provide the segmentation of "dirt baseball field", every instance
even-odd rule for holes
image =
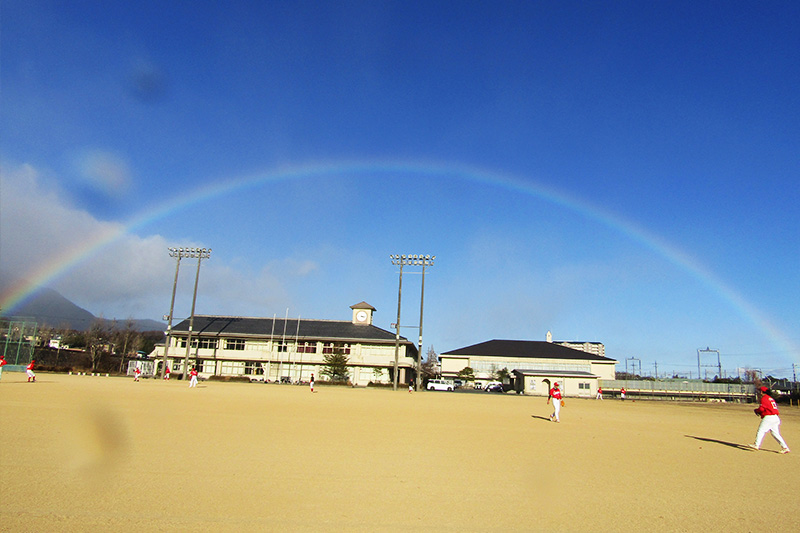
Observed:
[[[769,434],[758,452],[743,447],[753,440],[759,420],[749,405],[567,399],[559,425],[548,420],[551,409],[542,398],[484,393],[421,392],[321,387],[313,395],[307,386],[206,382],[191,390],[186,382],[43,374],[29,385],[24,374],[4,371],[0,387],[0,531],[366,531],[431,530],[458,531],[713,531],[800,530],[800,407],[783,407],[781,433],[795,452],[783,456]]]

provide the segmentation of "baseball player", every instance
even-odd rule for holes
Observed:
[[[134,381],[138,382],[140,379],[141,369],[137,366],[134,371]]]
[[[760,405],[754,412],[761,417],[761,422],[758,428],[754,444],[747,445],[755,450],[759,450],[763,439],[767,432],[771,432],[772,435],[781,447],[780,453],[787,454],[790,450],[781,435],[779,429],[780,424],[779,411],[776,402],[769,394],[769,389],[765,386],[759,387]]]
[[[2,374],[3,366],[7,364],[7,362],[4,357],[5,356],[0,355],[0,379],[2,378]]]
[[[554,413],[549,416],[550,420],[557,423],[560,422],[559,416],[562,398],[562,394],[559,388],[558,382],[555,382],[549,392],[547,403],[549,404],[551,399],[553,400],[554,409]]]
[[[190,382],[189,387],[196,387],[198,382],[198,372],[195,367],[192,367],[192,368],[189,374],[190,376]]]
[[[36,376],[33,370],[35,362],[36,361],[32,359],[28,365],[26,367],[26,371],[28,378],[27,382],[35,382],[36,380]]]
[[[598,400],[603,400],[603,392],[601,387],[598,387],[596,398]]]
[[[314,374],[311,374],[310,381],[310,390],[313,394],[314,392],[314,386],[315,382],[314,378]]]

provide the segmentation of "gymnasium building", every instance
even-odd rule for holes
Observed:
[[[392,383],[395,357],[395,333],[373,326],[373,313],[377,310],[365,301],[351,306],[352,318],[348,321],[283,318],[261,318],[201,315],[195,315],[192,330],[189,367],[196,366],[201,378],[216,376],[243,376],[255,381],[305,382],[314,374],[316,380],[323,380],[324,356],[331,354],[344,354],[347,358],[349,381],[355,385],[364,386],[370,383]],[[189,330],[189,318],[173,327],[167,362],[173,373],[182,373]],[[418,355],[417,346],[401,336],[398,360],[398,382],[405,383],[412,377]],[[160,364],[164,353],[164,346],[158,346],[150,356]]]
[[[569,396],[583,396],[590,397],[595,395],[601,380],[614,380],[617,361],[598,354],[603,348],[601,343],[593,343],[509,340],[491,340],[446,352],[439,355],[443,377],[453,379],[467,366],[473,370],[476,386],[482,386],[496,378],[499,371],[507,370],[512,378],[514,389],[521,394],[546,396],[552,383],[558,382],[562,391]],[[569,347],[587,345],[588,351]]]

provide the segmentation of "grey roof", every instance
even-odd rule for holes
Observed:
[[[602,362],[616,362],[615,360],[550,342],[539,341],[505,340],[496,340],[496,339],[442,353],[442,355],[452,355],[498,357],[510,357],[552,359],[583,360]]]
[[[536,376],[566,377],[598,378],[598,376],[589,372],[557,370],[538,370],[516,369],[511,372],[519,375]]]
[[[349,321],[340,321],[326,320],[242,317],[203,315],[195,315],[192,329],[193,335],[202,336],[242,337],[283,337],[284,333],[287,339],[316,340],[323,341],[327,340],[345,342],[364,342],[380,344],[389,344],[394,342],[396,334],[372,325],[354,324]],[[189,318],[172,327],[173,334],[188,334],[189,326]],[[416,346],[405,338],[401,337],[401,344],[405,345],[413,354],[417,353]]]

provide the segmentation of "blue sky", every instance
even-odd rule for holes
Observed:
[[[201,271],[197,313],[260,316],[349,319],[349,306],[364,300],[376,307],[375,324],[388,329],[396,317],[398,276],[389,254],[434,253],[438,261],[426,274],[424,344],[443,352],[494,338],[542,340],[550,329],[555,339],[604,342],[609,358],[639,358],[644,372],[697,372],[697,348],[719,349],[726,374],[745,366],[788,377],[799,362],[800,155],[800,6],[792,2],[233,2],[218,6],[186,2],[57,2],[8,0],[0,13],[0,165],[0,269],[7,278],[29,277],[39,267],[55,265],[41,281],[97,315],[159,319],[168,309],[174,267],[167,246],[202,246],[214,249]],[[419,323],[420,275],[405,275],[402,324]],[[182,266],[175,317],[189,315],[194,268]],[[67,268],[56,268],[75,250],[87,250]],[[118,236],[102,247],[90,244],[107,232]]]

